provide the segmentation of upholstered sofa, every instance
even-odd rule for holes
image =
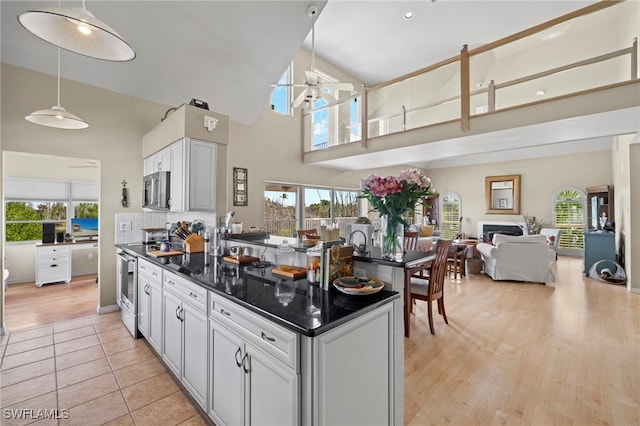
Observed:
[[[496,233],[493,238],[493,244],[483,243],[477,243],[476,248],[481,255],[484,262],[484,273],[496,280],[507,280],[528,282],[551,283],[555,282],[555,277],[551,269],[556,257],[555,251],[549,247],[546,236],[540,235],[510,236]]]

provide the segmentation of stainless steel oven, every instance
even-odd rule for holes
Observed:
[[[117,278],[118,296],[120,303],[121,317],[123,322],[126,327],[135,338],[138,338],[137,323],[137,257],[128,254],[122,251],[117,251],[117,257],[118,273]]]

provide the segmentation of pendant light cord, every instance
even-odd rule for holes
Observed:
[[[311,12],[312,22],[312,45],[311,66],[311,70],[315,72],[315,21],[317,12]]]
[[[57,53],[57,102],[57,106],[60,106],[60,49],[58,46]]]

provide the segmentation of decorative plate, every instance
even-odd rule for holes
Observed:
[[[350,295],[366,295],[375,293],[383,289],[384,285],[383,281],[375,278],[347,276],[336,278],[333,282],[334,287],[343,293]]]

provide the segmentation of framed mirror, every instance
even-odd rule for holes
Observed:
[[[485,178],[485,192],[486,214],[511,214],[520,215],[520,175],[507,175],[505,176],[489,176]]]

